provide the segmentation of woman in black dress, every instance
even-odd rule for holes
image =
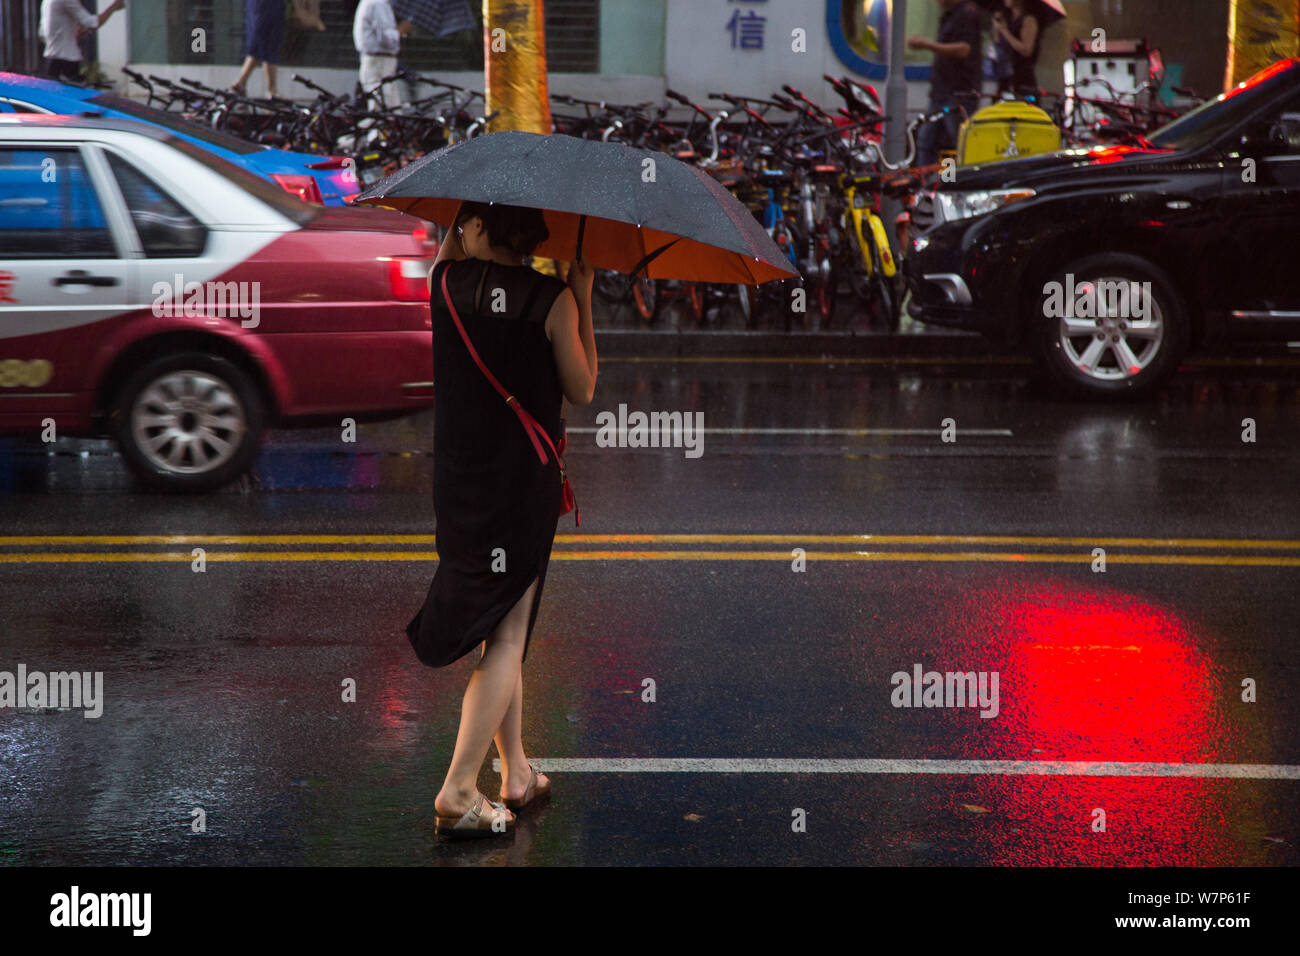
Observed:
[[[993,17],[993,35],[1006,70],[999,77],[998,94],[1009,92],[1016,96],[1035,95],[1039,90],[1036,67],[1040,46],[1040,24],[1038,18],[1026,9],[1029,0],[1005,0],[1005,4]]]
[[[540,211],[500,204],[463,203],[430,274],[435,400],[434,500],[439,564],[424,605],[406,629],[419,660],[433,668],[449,665],[482,644],[482,653],[465,692],[454,756],[435,804],[438,833],[454,837],[505,832],[514,824],[513,810],[549,793],[550,781],[530,766],[521,740],[522,667],[539,607],[562,499],[559,468],[548,448],[544,466],[517,415],[492,386],[471,357],[444,301],[443,277],[462,325],[487,369],[560,445],[562,400],[588,405],[593,397],[597,368],[591,309],[592,269],[584,261],[571,264],[567,283],[524,266],[523,261],[549,235]],[[477,789],[478,772],[493,738],[502,761],[501,802],[488,801]]]

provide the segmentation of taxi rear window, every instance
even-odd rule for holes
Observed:
[[[238,185],[298,224],[304,225],[315,217],[323,207],[307,203],[279,186],[189,142],[173,137],[167,137],[168,144],[177,149]]]

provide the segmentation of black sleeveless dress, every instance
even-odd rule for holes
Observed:
[[[444,270],[458,314],[481,359],[496,378],[546,430],[558,447],[561,436],[562,389],[543,322],[566,283],[523,266],[508,266],[473,258],[441,262],[434,270],[431,299],[435,402],[434,487],[438,565],[424,605],[407,626],[407,635],[420,661],[434,668],[452,664],[479,645],[537,579],[528,622],[528,641],[536,620],[561,507],[561,478],[549,449],[543,466],[517,415],[491,385],[470,356],[443,301],[441,287]]]
[[[998,44],[1002,49],[1010,68],[1009,74],[1001,78],[999,84],[999,94],[1009,91],[1016,95],[1038,92],[1036,68],[1041,46],[1041,21],[1040,30],[1033,48],[1028,56],[1024,56],[1013,50],[1004,38],[998,38]],[[1021,35],[1026,13],[1009,21],[1008,28],[1018,39]]]

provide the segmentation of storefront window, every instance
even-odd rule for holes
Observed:
[[[867,37],[868,27],[875,32],[880,50],[886,49],[889,41],[889,0],[841,0],[841,23],[845,38],[857,55],[874,62],[884,62],[884,56],[871,50]],[[906,36],[921,35],[933,38],[937,35],[942,9],[934,0],[910,0],[906,15]],[[905,63],[922,65],[929,64],[933,55],[925,51],[907,50]]]
[[[129,4],[131,60],[137,63],[239,65],[244,57],[244,0],[167,0],[161,4]],[[545,7],[548,66],[553,72],[596,72],[598,67],[599,0],[548,0]],[[281,52],[280,65],[297,68],[356,68],[358,60],[352,37],[352,22],[359,0],[321,0],[321,15],[326,31],[298,31],[286,26]],[[479,27],[438,38],[418,30],[401,44],[400,62],[409,69],[430,73],[482,70],[483,52],[481,3],[475,0],[469,4]]]

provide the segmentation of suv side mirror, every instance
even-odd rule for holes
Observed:
[[[1259,157],[1285,154],[1290,151],[1290,141],[1283,123],[1273,123],[1267,129],[1258,128],[1242,136],[1241,143],[1243,153],[1249,156],[1255,156]]]

